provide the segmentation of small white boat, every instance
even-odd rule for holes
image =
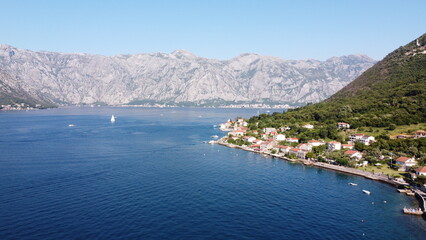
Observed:
[[[74,127],[76,125],[72,124],[69,124],[68,127]]]
[[[217,142],[213,140],[212,140],[207,143],[211,144],[216,144]]]
[[[371,192],[366,190],[362,190],[365,194],[370,195],[371,193]]]
[[[356,185],[358,184],[350,182],[350,183],[347,184],[354,186],[358,186]]]
[[[115,116],[113,114],[111,117],[111,122],[115,122],[116,120],[115,121]]]
[[[210,137],[216,139],[220,137],[218,135],[214,135]]]

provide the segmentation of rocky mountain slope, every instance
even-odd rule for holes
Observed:
[[[7,87],[16,92],[12,96],[26,96],[39,101],[60,104],[92,104],[103,103],[112,105],[117,104],[167,103],[176,104],[213,105],[232,103],[295,103],[318,102],[328,97],[342,88],[374,64],[375,60],[363,55],[353,55],[331,58],[325,61],[309,60],[283,60],[278,58],[251,54],[244,54],[229,60],[223,61],[198,57],[186,51],[179,50],[169,54],[161,53],[107,56],[83,54],[69,54],[50,52],[37,52],[21,49],[6,45],[0,45],[0,69],[3,74],[1,81],[0,99],[6,98],[4,92]]]

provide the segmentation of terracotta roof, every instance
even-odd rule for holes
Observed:
[[[332,144],[342,144],[340,142],[334,141],[332,141],[328,143]]]
[[[310,143],[319,142],[321,141],[315,140],[311,140],[307,141]]]
[[[426,134],[426,131],[421,130],[419,130],[415,132],[417,133],[415,134]]]
[[[417,172],[426,173],[426,166],[423,166],[416,169]]]
[[[400,158],[396,159],[396,161],[401,162],[405,162],[411,159],[412,158],[402,157],[398,157]]]
[[[345,154],[352,155],[356,153],[358,153],[358,151],[354,150],[348,150],[344,152]]]
[[[342,144],[342,146],[347,147],[353,147],[353,145],[351,144]]]

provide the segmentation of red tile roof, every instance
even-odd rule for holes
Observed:
[[[358,153],[358,151],[354,150],[348,150],[344,152],[345,154],[352,155],[356,153]]]
[[[411,159],[412,158],[402,157],[398,157],[400,158],[396,159],[396,161],[401,162],[405,162]]]
[[[416,169],[417,172],[426,173],[426,166],[423,166]]]

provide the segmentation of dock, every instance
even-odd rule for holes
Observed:
[[[405,214],[416,215],[421,215],[423,214],[423,210],[422,212],[421,208],[408,208],[405,207],[404,206],[403,211]]]

